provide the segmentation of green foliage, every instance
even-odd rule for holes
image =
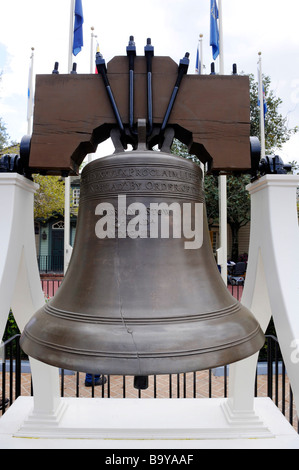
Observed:
[[[51,176],[33,175],[34,182],[38,184],[39,188],[35,194],[34,203],[34,218],[37,219],[47,220],[52,216],[58,214],[64,214],[65,197],[64,188],[64,181],[58,176]]]
[[[10,311],[7,322],[3,338],[3,342],[5,342],[12,338],[16,335],[20,335],[20,331],[14,318],[12,311]],[[12,341],[6,350],[6,356],[9,357],[15,358],[17,353],[17,346],[16,341]],[[20,355],[21,353],[21,359],[28,359],[28,356],[21,350]]]
[[[9,137],[6,128],[5,124],[4,124],[2,119],[0,117],[0,151],[2,150],[9,145]]]
[[[7,132],[6,126],[1,117],[0,118],[0,152],[13,143],[10,142],[10,138]],[[0,74],[0,80],[1,82],[2,71]]]
[[[233,176],[231,175],[227,177],[227,221],[231,228],[232,236],[232,260],[237,261],[239,257],[238,242],[238,233],[241,227],[245,226],[250,220],[250,197],[246,187],[250,182],[250,175]],[[208,220],[213,219],[214,223],[218,222],[219,204],[218,178],[211,175],[206,175],[204,182]]]
[[[18,334],[20,334],[20,332],[15,320],[12,312],[10,311],[7,322],[5,332],[3,337],[3,341],[5,341]]]
[[[208,220],[212,219],[214,223],[218,223],[219,215],[219,200],[218,181],[218,177],[211,175],[206,175],[204,181],[204,186],[207,214]]]
[[[231,226],[234,225],[241,227],[246,225],[250,220],[250,197],[246,187],[250,182],[250,175],[243,175],[238,177],[232,176],[227,176],[227,188],[228,222]]]
[[[232,232],[232,259],[238,262],[238,233],[241,227],[246,225],[250,220],[250,197],[246,187],[250,182],[250,175],[242,175],[238,176],[227,176],[227,220]],[[287,119],[282,116],[279,112],[279,108],[282,103],[281,99],[275,96],[274,91],[270,89],[271,82],[270,77],[265,76],[263,79],[268,111],[265,118],[265,128],[266,150],[268,155],[273,154],[299,130],[296,126],[294,129],[288,129],[287,124]],[[213,219],[214,223],[217,223],[219,219],[219,201],[218,178],[212,175],[205,175],[204,184],[207,212],[208,220]],[[258,84],[254,79],[254,75],[249,75],[250,83],[250,100],[251,136],[256,136],[260,139],[260,109],[258,105]],[[175,140],[172,149],[173,153],[175,153],[200,164],[200,162],[196,156],[189,155],[187,147]],[[297,162],[292,162],[293,168],[298,168]]]
[[[263,76],[263,82],[267,104],[267,108],[268,110],[265,116],[265,138],[266,152],[269,156],[281,149],[283,144],[287,142],[291,137],[293,135],[298,132],[298,127],[291,129],[288,128],[287,119],[282,116],[279,111],[282,101],[279,97],[276,97],[274,91],[270,89],[271,84],[271,80],[269,76]],[[254,81],[254,77],[251,73],[249,76],[250,82],[250,102],[251,136],[256,136],[260,138],[260,109],[258,105],[258,83]]]
[[[193,161],[198,164],[200,164],[200,163],[199,159],[195,156],[190,154],[186,145],[176,139],[174,139],[171,149],[171,151],[172,153],[180,156]]]
[[[294,161],[288,163],[292,166],[292,172],[290,173],[297,172],[298,172],[299,168],[299,166],[298,162],[293,160]]]

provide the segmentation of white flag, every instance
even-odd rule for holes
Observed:
[[[28,132],[28,134],[31,134],[31,122],[33,114],[34,102],[34,88],[33,81],[34,73],[33,71],[34,53],[32,48],[32,54],[30,60],[29,76],[28,81],[28,95],[27,112]]]

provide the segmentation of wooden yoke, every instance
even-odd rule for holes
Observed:
[[[29,164],[31,169],[50,174],[59,174],[64,173],[77,174],[79,166],[87,154],[95,152],[98,144],[110,137],[111,130],[116,127],[116,120],[101,76],[96,74],[54,75],[37,75],[36,82],[34,119]],[[249,77],[244,76],[186,75],[183,80],[168,123],[175,131],[175,137],[187,145],[191,154],[195,154],[204,163],[208,162],[211,171],[242,172],[251,170]],[[168,57],[153,57],[152,66],[153,120],[155,128],[161,126],[177,76],[178,65]],[[108,64],[107,71],[112,91],[124,126],[127,130],[129,123],[129,82],[128,57],[114,57]],[[147,74],[145,57],[136,57],[134,80],[134,122],[147,117]]]

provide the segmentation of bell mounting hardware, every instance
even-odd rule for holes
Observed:
[[[178,66],[171,58],[156,56],[149,37],[142,56],[137,55],[134,37],[130,36],[125,56],[114,57],[107,65],[101,53],[96,54],[97,74],[78,74],[75,66],[72,73],[65,75],[58,72],[57,62],[51,75],[37,75],[36,80],[33,130],[29,148],[26,141],[26,156],[30,171],[45,174],[54,174],[73,175],[78,174],[79,167],[86,155],[95,152],[100,143],[112,137],[118,149],[124,149],[130,144],[135,151],[138,145],[137,124],[139,119],[147,119],[147,147],[150,151],[156,145],[162,148],[166,130],[171,129],[173,137],[187,145],[190,153],[196,155],[209,171],[215,174],[224,173],[257,173],[260,155],[250,137],[250,111],[249,78],[235,73],[229,76],[188,74],[189,54],[185,54]]]

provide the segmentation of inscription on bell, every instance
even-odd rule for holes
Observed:
[[[124,194],[139,192],[162,193],[171,193],[198,196],[198,190],[195,185],[174,183],[170,182],[164,183],[165,182],[149,181],[140,182],[132,181],[123,181],[119,182],[112,182],[114,183],[107,182],[99,183],[99,182],[91,184],[89,188],[91,194],[104,193],[115,193],[117,194],[122,193],[126,193]]]
[[[133,179],[144,178],[150,178],[171,180],[192,182],[194,183],[198,182],[198,174],[195,172],[183,170],[179,168],[175,169],[176,168],[167,169],[169,168],[153,167],[149,166],[145,167],[144,166],[121,168],[107,168],[91,172],[84,176],[87,184],[94,182],[92,181],[106,180],[125,179],[129,178]]]
[[[203,202],[204,198],[199,178],[198,172],[189,171],[179,168],[168,168],[153,165],[122,168],[103,168],[92,172],[88,171],[82,175],[81,186],[81,194],[82,200],[86,198],[117,196],[120,194],[131,195],[161,195],[176,198],[182,198],[186,196],[191,199]]]

